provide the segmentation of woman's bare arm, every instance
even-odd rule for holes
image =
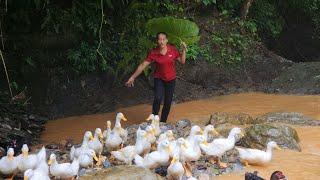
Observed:
[[[182,44],[182,49],[183,47],[181,55],[178,59],[178,60],[181,64],[185,64],[186,60],[186,56],[187,46],[184,42],[180,43]]]
[[[138,66],[136,70],[125,84],[128,87],[132,87],[134,86],[134,82],[135,78],[139,76],[142,72],[150,63],[151,62],[145,61],[143,62]]]

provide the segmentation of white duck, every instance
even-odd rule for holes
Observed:
[[[155,132],[154,128],[150,125],[146,127],[147,136],[147,140],[152,144],[154,144],[156,141]]]
[[[98,154],[99,159],[101,156],[101,154],[103,150],[103,145],[100,140],[101,139],[103,139],[102,130],[100,128],[96,128],[94,135],[94,136],[93,140],[88,142],[88,146],[89,148],[94,150],[96,154]]]
[[[106,138],[105,145],[108,151],[114,150],[120,148],[121,145],[123,141],[121,137],[120,138],[120,134],[116,132],[111,130],[111,122],[109,121],[107,121],[107,128],[106,132],[107,130],[105,137],[106,135]]]
[[[211,156],[210,160],[212,163],[212,160],[217,161],[218,165],[224,168],[228,166],[224,163],[220,163],[219,159],[225,152],[230,150],[234,148],[236,141],[236,137],[239,135],[243,136],[243,134],[240,128],[236,127],[230,131],[230,132],[227,138],[218,138],[214,140],[210,143],[205,142],[200,144],[201,149],[205,152],[206,155]],[[218,158],[216,159],[211,159],[213,158]]]
[[[21,151],[22,151],[22,155],[21,153],[18,157],[19,165],[18,163],[18,168],[20,172],[24,172],[28,169],[35,169],[38,163],[38,159],[36,154],[29,154],[29,149],[27,144],[23,144]]]
[[[79,167],[80,167],[79,162],[77,158],[74,158],[73,162],[71,163],[63,163],[59,164],[56,159],[56,155],[52,153],[50,156],[49,162],[47,163],[51,166],[49,167],[51,175],[55,176],[57,178],[73,178],[78,175]]]
[[[161,134],[160,135],[157,141],[157,143],[158,145],[161,141],[166,140],[170,141],[170,142],[175,140],[174,134],[172,130],[167,130],[167,131]]]
[[[14,157],[14,150],[13,148],[9,148],[7,151],[7,155],[1,158],[0,161],[0,173],[6,175],[13,175],[8,179],[13,179],[13,178],[18,171],[18,158],[16,157]]]
[[[209,136],[209,134],[214,135],[219,135],[219,134],[215,129],[213,125],[210,124],[208,125],[204,128],[204,134],[203,134],[205,138],[206,142],[208,140]]]
[[[24,174],[24,180],[50,180],[50,179],[49,175],[36,169],[37,170],[29,169],[25,171]]]
[[[106,130],[103,131],[103,136],[105,140],[107,139],[109,134],[110,134],[112,130],[111,129],[111,121],[107,121],[107,126]]]
[[[139,129],[137,131],[137,135],[136,142],[134,146],[127,146],[117,151],[112,151],[111,154],[114,157],[118,160],[121,161],[125,162],[127,164],[131,165],[133,159],[136,154],[145,154],[150,152],[151,146],[150,142],[146,139],[146,135],[147,135],[146,131],[140,129],[140,126]]]
[[[160,143],[160,149],[156,151],[154,151],[150,153],[145,155],[143,159],[139,154],[135,155],[134,161],[137,166],[146,168],[150,169],[154,169],[159,166],[168,164],[169,158],[169,154],[171,153],[172,149],[170,145],[169,141],[166,140]]]
[[[155,136],[159,137],[157,136],[159,136],[161,132],[160,125],[159,126],[160,122],[160,117],[158,115],[150,114],[148,118],[145,120],[149,121],[152,120],[151,125],[154,129],[155,131],[154,135],[155,133]]]
[[[187,178],[188,177],[190,177],[192,175],[191,170],[189,163],[189,162],[193,161],[197,161],[201,156],[201,150],[199,145],[206,142],[204,137],[202,136],[204,135],[195,135],[193,140],[193,144],[192,144],[187,141],[185,141],[184,146],[181,146],[180,154],[181,158],[181,162],[183,163],[183,166],[185,162],[186,164],[186,168],[185,166]]]
[[[80,167],[86,168],[90,166],[93,167],[94,163],[94,161],[95,159],[98,163],[99,161],[99,160],[97,156],[96,155],[95,151],[91,149],[86,149],[88,150],[83,151],[79,157],[79,161]]]
[[[194,143],[194,141],[196,139],[194,139],[196,135],[203,135],[203,131],[198,125],[194,125],[194,127],[193,125],[190,131],[190,133],[186,140],[191,144],[192,147]]]
[[[122,144],[126,142],[127,140],[128,133],[127,130],[123,129],[121,125],[121,120],[127,121],[127,120],[123,114],[124,113],[119,112],[118,114],[117,112],[115,123],[114,129],[113,127],[112,131],[118,133],[120,136],[122,140]]]
[[[37,153],[38,163],[35,170],[38,170],[35,172],[40,172],[46,175],[50,174],[49,173],[49,167],[47,163],[46,156],[47,158],[46,154],[46,150],[44,146],[43,146],[39,152]]]
[[[167,178],[173,180],[182,180],[183,175],[185,172],[185,170],[182,164],[179,160],[180,159],[179,156],[180,156],[179,154],[175,154],[173,157],[169,166],[167,169]]]
[[[42,147],[42,149],[38,152],[37,157],[38,159],[38,163],[35,169],[29,169],[24,172],[24,180],[50,180],[49,175],[49,169],[48,165],[46,161],[46,151],[44,147]]]
[[[136,155],[136,150],[135,146],[127,146],[119,150],[115,151],[111,151],[111,153],[112,157],[116,158],[116,159],[125,163],[129,165],[131,165],[135,155]]]
[[[147,132],[143,130],[140,129],[140,126],[137,131],[136,135],[137,139],[136,137],[135,149],[136,153],[140,155],[142,154],[146,154],[150,152],[151,148],[151,144],[147,139]]]
[[[186,149],[188,148],[186,140],[184,138],[180,138],[178,139],[169,143],[171,144],[173,150],[171,154],[170,153],[170,157],[174,158],[172,157],[175,155],[179,155],[179,159],[180,159],[181,153],[181,148],[183,145],[185,150]]]
[[[88,146],[89,141],[92,141],[94,139],[92,134],[91,131],[86,131],[83,138],[83,141],[80,147],[79,148],[75,148],[73,145],[70,151],[70,159],[73,160],[74,158],[78,158],[82,153],[83,152],[84,152],[89,149],[89,144]]]
[[[261,165],[265,164],[271,161],[272,157],[272,150],[275,149],[281,150],[281,149],[277,144],[277,143],[273,141],[269,141],[271,142],[268,142],[266,151],[261,151],[263,150],[244,148],[236,147],[239,153],[239,156],[242,162],[247,166],[250,164],[256,165],[254,164]]]

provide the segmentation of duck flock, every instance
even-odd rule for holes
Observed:
[[[215,163],[221,167],[226,167],[225,163],[220,162],[220,157],[235,147],[239,152],[239,159],[247,166],[250,164],[264,164],[270,162],[272,158],[272,148],[280,149],[274,141],[268,142],[266,151],[236,147],[235,144],[238,139],[244,136],[241,128],[236,127],[230,130],[228,137],[222,137],[214,139],[210,142],[207,141],[210,134],[218,134],[213,125],[207,125],[203,130],[197,125],[192,126],[189,136],[186,139],[181,137],[176,139],[174,134],[170,129],[162,133],[159,124],[159,116],[151,114],[146,120],[152,122],[144,130],[139,127],[136,133],[136,139],[135,144],[123,147],[123,144],[127,141],[128,131],[121,126],[121,121],[128,121],[122,113],[117,113],[114,127],[111,130],[111,122],[107,120],[107,129],[103,131],[99,128],[95,129],[94,136],[90,130],[84,133],[83,141],[80,147],[72,147],[70,151],[70,157],[71,163],[59,163],[55,154],[53,152],[47,161],[45,146],[37,154],[29,154],[29,147],[24,143],[20,155],[14,157],[14,152],[13,148],[9,148],[6,155],[0,159],[0,173],[8,176],[12,179],[17,173],[24,173],[24,180],[45,180],[50,179],[50,175],[56,178],[70,178],[74,179],[78,174],[80,168],[100,168],[107,157],[102,155],[104,148],[111,154],[108,161],[121,161],[129,165],[133,164],[137,166],[153,170],[160,166],[167,166],[167,178],[181,180],[183,176],[193,179],[190,162],[199,160],[203,154],[207,156],[210,163]]]

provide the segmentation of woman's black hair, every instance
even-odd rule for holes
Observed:
[[[156,41],[161,33],[162,34],[166,36],[167,37],[168,36],[166,32],[158,32],[156,35]]]
[[[271,180],[278,180],[286,178],[285,177],[281,171],[274,171],[271,176],[270,179]]]

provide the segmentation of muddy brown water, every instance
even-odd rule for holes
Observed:
[[[169,117],[169,123],[183,118],[187,118],[199,124],[206,124],[211,113],[218,112],[247,113],[254,117],[264,114],[268,112],[283,111],[301,112],[305,115],[316,119],[320,119],[320,96],[314,95],[303,96],[293,95],[279,95],[259,93],[245,93],[222,96],[203,100],[192,101],[173,105],[171,113]],[[249,171],[258,170],[260,175],[267,179],[272,172],[276,170],[281,170],[290,179],[320,179],[320,127],[302,127],[295,126],[301,140],[302,152],[298,152],[289,150],[274,151],[274,157],[272,162],[265,166],[252,166],[245,169],[245,171]],[[68,139],[73,139],[77,142],[81,141],[84,130],[93,130],[97,127],[106,128],[106,120],[114,120],[115,112],[109,113],[79,116],[58,119],[50,121],[46,124],[46,129],[41,138],[44,143],[55,142],[59,142]],[[150,112],[152,106],[144,104],[130,107],[119,108],[118,111],[123,112],[128,120],[123,126],[143,122]],[[244,179],[244,171],[219,177],[217,179]]]

